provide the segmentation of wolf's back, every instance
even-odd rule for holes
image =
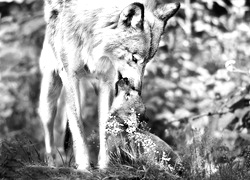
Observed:
[[[164,4],[164,0],[104,0],[81,0],[44,0],[45,8],[44,7],[45,12],[45,16],[49,15],[48,13],[52,12],[50,11],[56,9],[60,11],[62,8],[64,4],[76,4],[83,5],[87,6],[85,7],[86,9],[95,7],[98,8],[101,6],[117,6],[115,7],[121,6],[124,8],[128,5],[132,3],[137,2],[144,4],[148,9],[152,10],[156,8],[159,4]]]

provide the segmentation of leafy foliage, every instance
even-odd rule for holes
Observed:
[[[200,179],[205,178],[208,174],[212,179],[219,172],[221,177],[231,177],[242,179],[246,178],[249,160],[248,153],[250,135],[249,134],[249,116],[250,112],[249,103],[250,80],[249,73],[250,64],[248,63],[250,56],[249,46],[250,38],[249,16],[250,12],[250,2],[245,0],[199,0],[181,0],[182,6],[177,16],[170,20],[165,33],[162,38],[159,50],[154,60],[148,64],[145,74],[142,96],[147,108],[148,123],[152,132],[160,137],[182,154],[183,158],[187,161],[187,167],[192,173],[199,172],[200,177],[194,176]],[[38,151],[42,151],[42,138],[43,134],[37,113],[37,106],[40,87],[40,75],[38,61],[44,36],[45,23],[43,19],[42,0],[0,0],[0,94],[1,98],[0,109],[0,137],[18,137],[24,133],[33,141],[39,143]],[[91,121],[95,116],[95,107],[96,101],[92,101],[92,95],[88,101],[88,112],[93,112],[89,116]],[[237,170],[229,172],[224,169],[229,168],[235,168],[235,163],[245,176],[234,177],[232,172],[241,173]],[[216,172],[203,172],[199,170],[209,164],[215,166]],[[231,64],[226,70],[225,63],[234,60],[233,70]],[[190,153],[185,152],[188,145]],[[220,151],[221,148],[226,150]]]

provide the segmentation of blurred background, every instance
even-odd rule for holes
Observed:
[[[250,1],[244,0],[180,0],[181,8],[178,14],[168,22],[166,32],[162,38],[158,52],[154,60],[147,65],[144,81],[142,97],[147,108],[148,123],[152,131],[171,145],[174,149],[181,150],[187,142],[191,144],[197,130],[201,134],[206,134],[219,140],[221,144],[236,154],[241,152],[243,146],[250,144],[250,116],[249,75],[250,65],[249,61],[250,55]],[[40,150],[43,151],[43,131],[37,112],[41,75],[39,71],[38,61],[44,37],[45,25],[43,18],[43,0],[0,0],[0,140],[5,138],[26,137],[37,144]],[[92,94],[88,95],[86,118],[94,122],[96,118],[96,101],[92,99],[97,97]],[[224,68],[226,62],[235,63],[233,73]]]

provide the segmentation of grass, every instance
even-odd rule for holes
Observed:
[[[36,149],[34,144],[28,140],[22,139],[18,139],[20,140],[4,141],[1,143],[0,168],[0,176],[4,179],[91,179],[95,180],[100,179],[125,179],[129,179],[133,180],[140,179],[179,179],[177,175],[173,175],[156,166],[152,166],[141,160],[134,161],[132,164],[127,163],[121,164],[117,157],[114,156],[109,168],[105,172],[97,169],[90,170],[90,173],[86,173],[80,172],[66,164],[64,165],[69,167],[61,167],[55,168],[49,167],[42,157]]]
[[[241,154],[235,156],[230,149],[223,145],[219,140],[211,139],[206,132],[202,135],[195,131],[191,132],[192,136],[189,143],[178,147],[179,155],[174,152],[170,146],[154,135],[148,132],[147,127],[139,122],[136,112],[132,111],[129,115],[119,117],[122,113],[113,114],[107,124],[107,143],[110,154],[110,163],[109,168],[105,171],[101,171],[94,167],[87,173],[77,171],[72,153],[65,157],[58,149],[58,155],[61,162],[60,167],[49,167],[45,159],[37,148],[36,144],[32,143],[29,139],[25,137],[2,141],[0,148],[0,176],[4,179],[66,179],[113,180],[138,180],[142,179],[149,180],[153,179],[166,180],[188,179],[189,180],[245,180],[250,179],[250,147],[246,147]],[[89,142],[95,141],[98,137],[96,133]]]
[[[239,155],[235,156],[232,150],[222,144],[220,140],[212,139],[205,134],[200,136],[194,137],[192,143],[185,146],[185,151],[181,152],[185,167],[186,173],[185,179],[196,180],[243,180],[250,179],[250,170],[249,161],[250,156],[245,155],[250,152],[249,149]]]
[[[129,179],[133,180],[140,179],[177,179],[200,180],[245,180],[250,179],[250,148],[246,148],[244,152],[239,157],[230,157],[230,151],[225,147],[219,146],[217,142],[211,141],[204,136],[194,140],[192,144],[186,146],[180,152],[185,168],[182,177],[179,176],[166,166],[162,166],[154,162],[154,160],[150,161],[148,157],[142,156],[136,156],[136,151],[132,145],[127,148],[117,147],[116,151],[112,151],[110,167],[105,172],[92,168],[89,173],[78,172],[71,163],[67,164],[65,158],[63,167],[52,168],[48,166],[46,162],[33,143],[26,138],[11,140],[5,140],[1,142],[0,153],[0,177],[3,179],[85,179],[96,180],[103,179],[118,180]]]

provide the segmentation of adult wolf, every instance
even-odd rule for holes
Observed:
[[[83,76],[85,79],[92,78],[98,79],[99,97],[99,127],[100,145],[98,165],[101,170],[107,167],[109,160],[106,147],[105,132],[105,128],[109,110],[115,88],[115,83],[120,77],[127,77],[136,90],[141,91],[142,80],[145,66],[150,59],[152,59],[157,50],[160,38],[168,19],[172,17],[180,7],[180,3],[173,3],[166,5],[160,5],[159,1],[151,0],[54,0],[45,0],[45,18],[47,25],[44,43],[40,59],[40,67],[43,75],[42,79],[39,110],[40,116],[44,126],[46,152],[51,158],[55,153],[53,130],[54,120],[57,108],[57,101],[63,85],[66,92],[66,102],[67,116],[72,134],[75,159],[79,170],[87,170],[89,166],[89,157],[84,134],[84,128],[80,120],[81,114],[80,100],[79,81]]]

